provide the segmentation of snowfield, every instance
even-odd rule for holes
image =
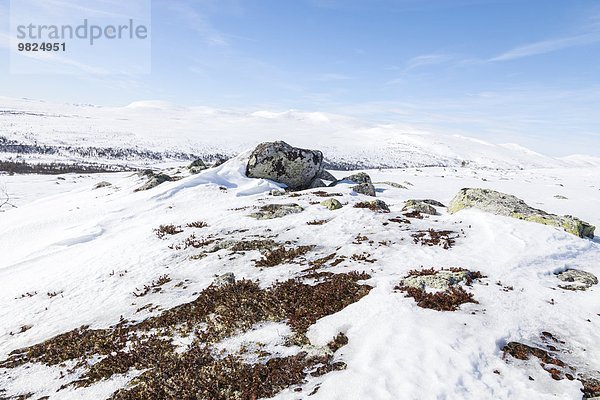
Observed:
[[[447,204],[462,187],[490,188],[521,197],[530,205],[552,213],[573,215],[600,227],[600,167],[577,168],[530,153],[521,156],[518,149],[478,143],[460,137],[451,152],[443,142],[435,142],[427,156],[456,162],[470,153],[482,155],[472,161],[511,164],[515,160],[528,160],[528,169],[484,169],[445,167],[367,170],[374,182],[396,182],[407,189],[376,183],[377,198],[389,204],[390,214],[352,207],[356,202],[372,199],[352,192],[350,184],[323,189],[346,205],[333,212],[318,204],[323,199],[310,190],[297,197],[269,195],[280,186],[270,181],[244,177],[246,154],[198,174],[145,191],[134,192],[145,180],[132,173],[48,176],[0,176],[16,207],[0,212],[0,363],[14,350],[36,344],[86,324],[95,330],[117,325],[122,317],[133,324],[194,299],[219,276],[232,271],[236,279],[258,280],[261,289],[300,275],[311,262],[335,252],[342,262],[321,268],[334,273],[365,272],[372,277],[359,283],[373,287],[367,295],[310,326],[306,335],[315,349],[324,346],[342,331],[349,342],[334,353],[334,360],[344,362],[347,368],[312,377],[277,393],[275,399],[581,399],[579,380],[555,380],[534,359],[523,361],[503,356],[502,348],[511,340],[537,345],[541,332],[549,332],[564,343],[563,361],[583,372],[597,373],[600,369],[600,300],[598,284],[586,291],[562,290],[555,274],[573,267],[600,276],[600,239],[582,239],[552,227],[465,209],[451,216],[439,206],[438,215],[407,219],[411,222],[389,222],[394,217],[405,219],[401,208],[407,199],[433,199]],[[35,399],[107,399],[142,372],[133,369],[85,387],[62,386],[82,376],[83,369],[72,361],[61,365],[27,364],[13,368],[0,368],[0,399],[29,394]],[[466,303],[453,313],[417,307],[414,300],[394,289],[411,269],[462,267],[486,275],[468,288],[478,303]],[[314,247],[302,258],[266,269],[255,266],[259,251],[231,251],[223,249],[196,259],[199,249],[174,247],[192,233],[198,238],[249,239],[270,238],[278,242]],[[274,358],[298,354],[302,347],[285,345],[291,330],[286,323],[268,321],[216,343],[218,351],[236,353],[241,347],[266,349]],[[260,114],[240,118],[229,115],[235,128],[249,119],[278,121],[273,126],[280,129],[289,118],[304,118],[307,127],[331,122],[326,115]],[[265,222],[247,217],[257,206],[274,203],[298,203],[305,211]],[[456,231],[455,245],[448,249],[414,243],[413,233],[428,229]],[[152,108],[159,117],[165,106],[137,103],[113,117],[122,118]],[[183,232],[159,239],[153,230],[166,223],[184,227]],[[402,145],[421,149],[432,137],[408,136]],[[151,285],[166,274],[171,279],[157,290],[138,297],[144,285]],[[194,338],[174,337],[173,341],[183,353]],[[82,107],[81,116],[114,112]],[[205,221],[205,228],[184,228],[192,221]],[[45,126],[48,140],[53,132],[51,117]],[[93,189],[99,181],[109,181],[112,186]],[[260,362],[251,350],[246,362]],[[199,110],[195,115],[214,114],[215,110]],[[16,123],[25,116],[8,116]],[[292,143],[304,144],[302,134]],[[90,138],[73,133],[77,141]],[[332,171],[338,179],[348,174]],[[178,147],[184,138],[172,139]],[[44,112],[65,113],[47,108]]]
[[[299,147],[312,148],[317,147],[325,153],[327,161],[342,168],[360,166],[364,168],[395,168],[429,166],[460,166],[464,163],[476,168],[538,168],[580,166],[600,166],[600,158],[588,156],[572,156],[560,159],[549,157],[514,144],[493,144],[482,140],[456,135],[445,135],[398,123],[390,124],[378,123],[335,114],[290,110],[281,112],[248,110],[231,110],[206,107],[183,107],[160,101],[138,101],[125,107],[105,107],[81,104],[55,104],[37,100],[0,97],[0,160],[22,160],[36,163],[57,161],[64,162],[96,161],[105,164],[126,164],[134,166],[168,164],[190,154],[205,158],[216,154],[235,155],[264,141],[282,140]],[[21,144],[53,147],[52,152],[45,148],[26,153],[2,147],[2,138]],[[125,151],[117,157],[112,153],[120,150]]]

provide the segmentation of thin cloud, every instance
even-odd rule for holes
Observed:
[[[225,37],[225,35],[213,27],[209,20],[206,16],[187,4],[180,3],[174,4],[169,3],[169,8],[177,13],[187,22],[189,27],[199,33],[205,42],[210,46],[227,47],[229,44]]]
[[[428,54],[424,55],[421,55],[413,58],[408,61],[405,71],[413,70],[414,69],[425,66],[441,64],[450,60],[450,56],[441,54]]]
[[[537,42],[517,47],[490,59],[488,61],[492,62],[507,61],[554,52],[570,48],[586,46],[600,42],[600,32],[596,32],[572,36]]]
[[[351,77],[343,74],[335,73],[325,73],[327,74],[322,74],[318,76],[317,76],[315,80],[320,81],[339,81],[350,80],[353,78]]]

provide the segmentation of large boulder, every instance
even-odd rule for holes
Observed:
[[[302,190],[323,185],[321,181],[315,182],[322,173],[323,169],[323,155],[321,151],[304,149],[293,147],[282,141],[260,143],[251,154],[246,169],[246,175],[251,178],[260,178],[269,179],[284,184],[289,188],[293,190]]]
[[[572,216],[558,216],[529,206],[522,200],[512,195],[507,194],[488,189],[472,188],[465,188],[460,190],[448,206],[449,213],[454,213],[466,208],[475,208],[498,215],[507,216],[529,221],[562,228],[566,231],[574,235],[584,238],[584,237],[593,238],[595,227],[590,224]]]

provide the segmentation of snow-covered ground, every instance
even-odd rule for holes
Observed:
[[[406,190],[376,183],[377,197],[390,205],[390,215],[352,207],[356,202],[370,199],[353,193],[348,184],[325,190],[343,193],[338,199],[347,205],[333,212],[315,203],[324,199],[312,195],[275,197],[268,194],[276,183],[243,177],[244,159],[234,159],[221,166],[176,182],[167,182],[151,190],[133,193],[144,181],[132,173],[50,176],[0,176],[0,180],[18,206],[0,214],[0,361],[6,358],[11,351],[40,342],[83,325],[104,329],[119,322],[120,317],[136,322],[193,299],[214,280],[214,276],[233,271],[237,279],[259,280],[262,288],[294,276],[307,267],[295,263],[260,269],[251,261],[261,257],[257,250],[230,256],[226,250],[192,261],[193,250],[176,251],[168,248],[194,232],[200,237],[219,236],[238,240],[253,235],[276,237],[277,241],[316,246],[306,257],[312,260],[334,253],[349,257],[329,272],[367,271],[372,277],[365,283],[374,287],[367,296],[310,327],[307,335],[313,345],[324,345],[340,331],[346,334],[350,342],[335,354],[348,368],[310,379],[302,393],[287,389],[275,396],[279,399],[303,399],[316,385],[321,387],[310,399],[581,399],[579,381],[555,380],[534,361],[508,364],[502,357],[502,347],[509,341],[533,342],[544,330],[567,342],[569,361],[581,370],[600,370],[600,299],[598,285],[585,292],[558,290],[559,281],[554,274],[571,267],[600,275],[600,240],[581,239],[555,228],[467,209],[453,215],[438,207],[439,215],[411,220],[411,224],[390,223],[388,219],[401,215],[404,200],[430,198],[447,204],[461,187],[488,187],[521,197],[532,206],[554,213],[573,215],[600,227],[600,167],[574,168],[491,170],[463,168],[416,168],[367,171],[375,182],[392,181],[406,186]],[[455,312],[442,312],[416,307],[414,300],[393,290],[410,269],[463,267],[488,276],[471,289],[478,304],[464,304]],[[54,399],[104,399],[126,384],[133,375],[121,375],[80,390],[72,387],[57,391],[66,381],[60,378],[61,366],[34,365],[0,372],[0,397],[29,393]],[[289,334],[287,325],[267,324],[220,343],[221,348],[233,348],[263,340],[282,355],[291,348],[282,346],[281,336]],[[453,248],[415,245],[410,234],[416,230],[433,228],[461,232]],[[274,220],[258,221],[247,216],[257,205],[294,202],[304,207],[305,211]],[[183,225],[196,220],[206,221],[207,228],[191,230],[160,240],[152,230],[163,224]],[[172,280],[159,291],[138,299],[133,293],[167,273]],[[350,257],[367,252],[372,263]],[[109,181],[114,186],[92,189],[99,181]],[[138,311],[149,302],[159,309]],[[322,225],[307,225],[312,220],[329,220]],[[135,112],[151,105],[144,104],[129,108]],[[256,119],[280,118],[261,114]],[[373,241],[355,240],[360,234]]]

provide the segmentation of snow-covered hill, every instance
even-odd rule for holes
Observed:
[[[496,145],[481,140],[456,135],[450,136],[427,132],[400,124],[378,124],[343,116],[317,112],[288,111],[284,112],[223,110],[206,107],[180,107],[162,102],[136,102],[122,108],[85,105],[56,104],[24,99],[0,98],[0,160],[15,159],[34,160],[38,162],[59,161],[93,161],[110,164],[151,165],[186,160],[196,157],[210,158],[219,155],[232,156],[263,141],[283,140],[300,147],[321,149],[332,166],[338,169],[359,168],[434,166],[468,166],[491,168],[538,168],[589,165],[589,159],[575,158],[557,159],[545,156],[516,145]]]
[[[243,176],[246,161],[242,157],[196,175],[143,192],[133,192],[145,181],[136,174],[66,175],[60,177],[4,176],[2,181],[19,205],[0,214],[0,363],[18,348],[43,344],[15,355],[0,370],[0,398],[89,399],[127,399],[154,385],[180,395],[183,382],[192,382],[213,393],[200,398],[228,398],[224,388],[253,381],[252,390],[280,399],[372,400],[403,399],[581,399],[580,375],[600,370],[600,298],[597,285],[586,291],[562,290],[555,273],[574,267],[600,276],[600,241],[582,239],[552,227],[470,210],[451,215],[440,206],[437,216],[407,217],[401,210],[406,199],[431,198],[446,203],[463,187],[487,187],[517,195],[533,206],[555,213],[576,215],[599,227],[600,223],[600,175],[598,169],[483,170],[443,168],[367,171],[375,182],[397,182],[407,187],[403,190],[386,183],[376,184],[378,198],[390,205],[389,215],[353,206],[370,198],[354,194],[348,185],[275,197],[268,194],[275,183]],[[465,288],[477,303],[462,304],[456,312],[419,308],[413,300],[395,288],[411,269],[462,267],[485,275]],[[519,342],[537,346],[548,338],[563,362],[577,368],[577,372],[561,367],[556,380],[540,366],[539,359],[519,360],[502,353],[507,342]],[[274,220],[261,221],[248,217],[257,207],[277,203],[298,203],[305,211]],[[418,236],[432,228],[435,232],[452,231],[453,246],[426,245]],[[270,313],[269,295],[286,305],[300,288],[302,295],[293,299],[286,318]],[[289,250],[278,265],[269,266],[266,249],[272,242]],[[209,288],[215,277],[232,272],[239,283],[221,289]],[[317,203],[331,195],[346,205],[332,212]],[[149,394],[150,389],[138,398],[186,398]],[[205,348],[193,339],[212,334]],[[156,227],[173,223],[173,228],[155,234]],[[342,285],[335,277],[361,279]],[[101,179],[112,184],[93,189]],[[201,302],[205,294],[214,308]],[[185,324],[198,318],[193,330]],[[41,341],[69,332],[45,344]],[[258,302],[244,295],[262,296]],[[577,379],[561,378],[571,372]],[[336,336],[335,346],[326,346]]]

